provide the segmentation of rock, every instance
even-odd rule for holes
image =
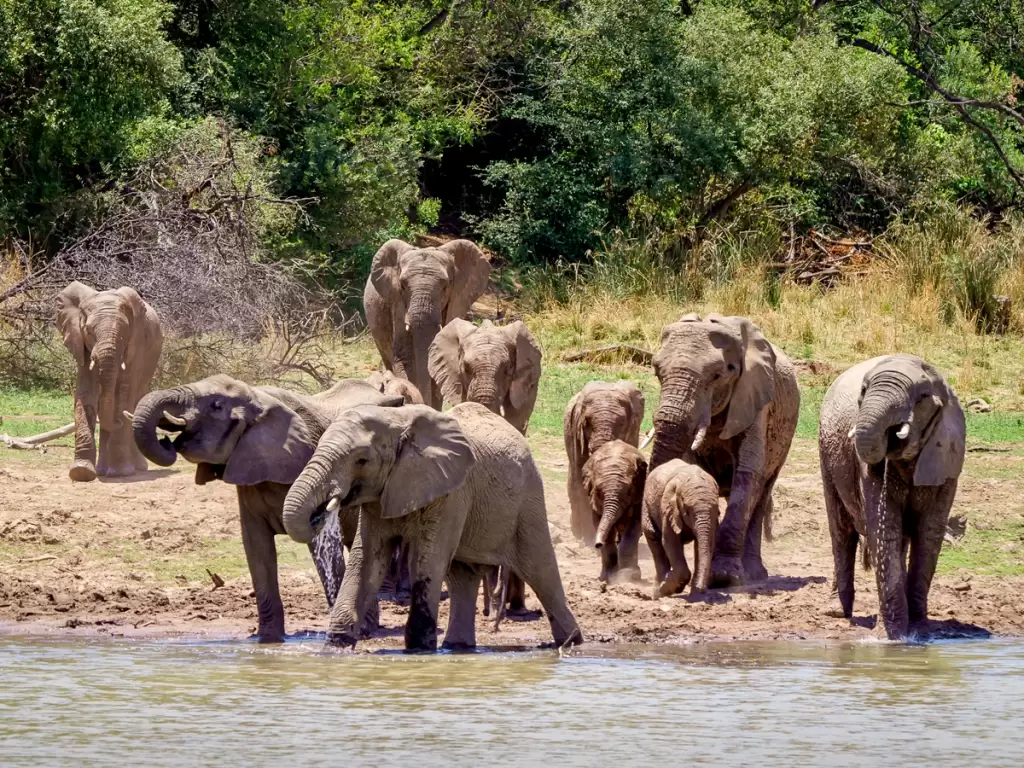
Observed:
[[[559,529],[549,522],[548,525],[552,543],[556,545],[562,543],[563,539],[562,535]]]
[[[50,530],[44,530],[42,534],[42,542],[47,545],[54,545],[62,543],[63,539],[56,531]]]
[[[153,535],[152,530],[146,529],[140,534],[140,538],[145,541],[151,539]]]
[[[963,583],[957,584],[953,586],[953,589],[958,592],[964,593],[970,591],[971,587],[970,583],[964,582]]]
[[[969,412],[976,413],[990,413],[993,409],[992,405],[981,398],[974,398],[967,403],[966,407]]]

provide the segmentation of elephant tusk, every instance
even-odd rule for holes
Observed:
[[[639,449],[642,450],[653,440],[655,432],[653,426],[645,435],[639,446]]]
[[[164,410],[163,413],[163,417],[169,422],[177,426],[187,426],[187,421],[184,419],[173,415]]]
[[[90,358],[89,370],[91,371],[94,369],[95,365],[95,359]]]
[[[132,413],[124,409],[123,413],[124,417],[130,422],[133,421],[134,417]]]
[[[896,433],[897,438],[901,440],[905,439],[909,435],[910,429],[910,422],[905,422]]]
[[[407,333],[410,332],[411,327],[409,323],[407,321],[405,324],[405,330]]]
[[[122,371],[125,371],[126,369],[125,363],[123,362],[121,362],[120,367]]]
[[[853,438],[855,434],[856,430],[856,426],[852,426],[847,435],[848,438]]]
[[[326,507],[327,512],[332,513],[336,512],[340,508],[340,504],[339,500],[337,496],[331,498]]]

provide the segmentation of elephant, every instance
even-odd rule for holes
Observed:
[[[419,390],[426,404],[440,410],[442,403],[440,391],[432,381],[428,369],[429,346],[444,325],[465,315],[476,300],[486,289],[490,273],[490,264],[480,249],[468,240],[453,240],[439,247],[419,248],[397,239],[390,239],[376,252],[364,291],[364,309],[369,330],[386,369],[412,382]]]
[[[98,476],[118,477],[146,471],[148,464],[132,440],[131,425],[122,419],[122,412],[134,409],[141,397],[148,391],[160,357],[163,340],[159,317],[134,289],[126,286],[115,290],[98,291],[75,280],[58,294],[58,323],[66,347],[76,361],[77,379],[74,403],[75,457],[68,475],[73,482],[93,481]],[[95,432],[97,420],[100,428],[98,459]]]
[[[621,440],[633,446],[638,446],[640,427],[644,417],[645,402],[644,395],[632,382],[621,380],[613,383],[596,381],[590,382],[570,400],[565,410],[563,420],[565,446],[568,458],[568,493],[570,504],[571,528],[573,535],[592,547],[595,542],[596,532],[589,498],[583,487],[582,468],[592,452],[608,441]]]
[[[406,650],[437,650],[437,619],[442,579],[448,582],[450,613],[444,648],[475,647],[475,617],[481,577],[487,567],[504,566],[521,575],[535,592],[548,617],[556,644],[580,643],[583,637],[566,599],[548,526],[542,479],[523,435],[479,403],[463,403],[443,413],[421,405],[392,409],[364,406],[348,410],[328,427],[306,467],[289,490],[282,517],[286,531],[298,542],[310,542],[331,510],[360,506],[358,528],[339,596],[331,612],[327,639],[333,645],[354,646],[357,620],[379,588],[397,539],[407,542],[411,549],[412,599],[405,629]]]
[[[646,457],[634,446],[622,440],[613,440],[603,444],[593,452],[582,468],[583,487],[590,500],[591,512],[596,530],[595,545],[602,559],[601,582],[607,582],[620,572],[631,579],[639,579],[638,547],[641,531],[641,515],[648,463]]]
[[[760,329],[747,318],[689,314],[663,328],[660,347],[652,362],[661,386],[659,405],[654,416],[654,446],[650,465],[652,470],[672,459],[681,458],[701,466],[713,476],[728,504],[716,537],[710,586],[733,586],[765,580],[768,576],[761,557],[762,529],[770,539],[772,491],[790,449],[798,420],[800,397],[795,372],[789,358],[765,339]]]
[[[681,593],[691,580],[691,573],[685,557],[684,544],[694,541],[694,567],[695,577],[691,591],[704,592],[709,586],[716,533],[719,520],[719,488],[713,477],[701,468],[676,458],[659,466],[650,473],[644,493],[642,516],[643,531],[655,563],[657,583],[654,598]]]
[[[222,374],[144,396],[130,416],[136,445],[149,460],[160,466],[171,466],[179,455],[196,465],[195,482],[200,486],[217,479],[236,486],[239,507],[242,540],[257,602],[259,641],[280,643],[285,637],[284,609],[279,591],[275,535],[283,534],[282,509],[290,485],[298,477],[330,421],[352,406],[367,404],[393,408],[402,404],[401,398],[385,395],[363,380],[343,380],[318,395],[304,396],[276,387],[253,387]],[[328,603],[333,605],[345,566],[340,542],[320,540],[310,546]],[[341,537],[349,543],[355,538],[356,512],[340,517]],[[375,604],[367,606],[371,626],[374,622]],[[157,429],[172,433],[173,438],[158,436]]]
[[[453,405],[463,402],[477,402],[503,417],[524,435],[537,398],[541,368],[542,350],[523,322],[517,321],[502,327],[495,326],[487,319],[478,327],[465,320],[457,318],[448,323],[435,337],[429,348],[428,371],[440,389],[444,399]]]
[[[375,372],[366,378],[367,382],[386,395],[399,396],[403,398],[405,404],[424,404],[423,398],[417,387],[410,381],[394,375],[391,371],[386,370],[382,372]]]
[[[832,597],[826,612],[831,616],[852,618],[854,595],[854,564],[859,537],[867,537],[865,563],[874,562],[881,620],[889,639],[903,639],[911,626],[927,620],[927,599],[965,456],[965,416],[954,392],[934,366],[913,355],[896,354],[869,359],[848,369],[835,380],[825,395],[820,412],[819,455],[835,570]]]

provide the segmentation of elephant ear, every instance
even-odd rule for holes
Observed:
[[[914,484],[921,486],[937,486],[958,477],[963,465],[965,453],[965,418],[956,396],[947,389],[945,401],[934,420],[935,424],[926,438],[923,446],[918,455],[914,475]]]
[[[370,275],[370,282],[377,291],[388,304],[393,304],[401,301],[401,289],[399,260],[400,256],[410,250],[414,250],[414,246],[399,239],[390,239],[382,245],[373,258]]]
[[[129,310],[131,314],[129,321],[132,325],[143,320],[146,314],[146,304],[135,289],[126,286],[117,289],[115,292],[125,300],[125,305]]]
[[[263,394],[258,400],[254,399],[252,407],[246,409],[247,426],[238,440],[224,469],[223,481],[230,484],[244,486],[268,482],[291,485],[300,474],[313,454],[315,445],[304,422],[296,412],[275,399]]]
[[[756,325],[745,318],[723,318],[723,322],[730,320],[739,329],[744,356],[743,361],[743,370],[735,386],[729,403],[726,423],[720,434],[723,439],[729,439],[742,432],[753,424],[759,413],[774,398],[774,373],[776,358],[774,350]]]
[[[384,487],[381,499],[382,518],[389,519],[401,517],[423,508],[445,495],[454,491],[465,483],[476,461],[474,453],[458,421],[448,414],[436,411],[426,406],[407,406],[402,410],[410,417],[397,441],[395,460]]]
[[[458,318],[463,318],[473,304],[486,290],[491,270],[489,263],[481,250],[469,240],[461,239],[448,242],[439,249],[451,255],[454,262],[454,272],[450,295],[444,318],[446,323]]]
[[[58,294],[58,325],[63,337],[64,344],[74,358],[79,368],[84,368],[87,362],[85,349],[84,336],[85,314],[81,307],[82,303],[96,294],[95,290],[77,281],[73,281]]]
[[[593,498],[594,483],[595,481],[594,455],[592,454],[584,463],[581,469],[581,479],[584,490],[588,498]]]
[[[461,373],[461,347],[464,339],[478,329],[468,321],[457,318],[448,323],[434,338],[428,350],[428,372],[439,387],[445,400],[454,405],[463,403],[464,394]]]
[[[645,399],[643,394],[637,386],[631,382],[625,381],[619,381],[618,386],[628,399],[628,430],[625,440],[635,447],[639,445],[639,436],[645,410]]]
[[[509,395],[513,408],[520,409],[532,405],[536,400],[541,368],[542,352],[537,342],[522,321],[516,321],[503,329],[506,334],[515,344],[516,356],[515,373],[509,389]]]
[[[585,426],[585,402],[584,391],[574,395],[567,406],[563,416],[563,426],[564,440],[570,468],[578,467],[582,457],[588,454],[588,444]]]

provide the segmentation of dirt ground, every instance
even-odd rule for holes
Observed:
[[[255,630],[255,608],[241,546],[234,489],[221,483],[194,486],[191,466],[185,463],[125,480],[72,485],[66,476],[71,450],[55,446],[44,455],[0,452],[0,633],[136,636],[178,634],[244,638]],[[598,580],[598,556],[571,539],[565,483],[565,460],[560,439],[533,436],[531,442],[545,478],[549,517],[568,600],[589,642],[681,643],[729,639],[851,639],[875,637],[876,599],[871,572],[858,571],[854,622],[822,616],[829,594],[832,565],[814,441],[797,439],[776,492],[775,542],[764,546],[770,581],[756,588],[709,592],[704,598],[650,599],[652,566],[645,544],[640,551],[644,582],[604,587]],[[934,581],[930,599],[931,635],[1024,635],[1024,576],[980,575],[965,568],[946,568]],[[1024,520],[1024,484],[1016,467],[1019,455],[971,453],[954,512],[968,517],[969,525],[1003,529]],[[306,550],[279,536],[281,584],[289,633],[321,632],[327,624],[323,594]],[[552,640],[546,619],[536,610],[525,617],[510,617],[496,634],[478,613],[478,643],[483,646],[534,645]],[[361,645],[362,650],[399,646],[407,609],[384,602],[381,633]],[[216,589],[207,570],[223,578],[225,585]],[[446,622],[447,604],[442,603],[441,627]],[[1002,545],[1005,553],[1019,545],[1012,542]],[[530,594],[528,607],[540,607]]]

